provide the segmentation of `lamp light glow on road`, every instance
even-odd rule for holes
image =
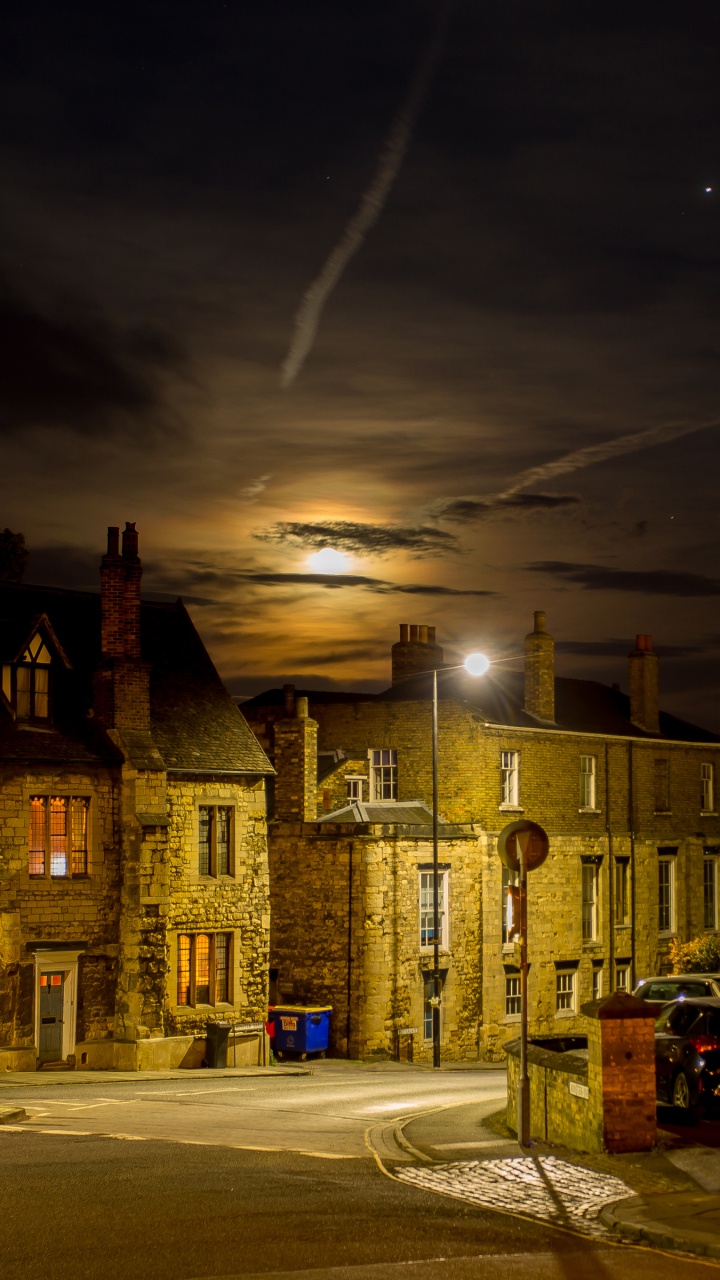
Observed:
[[[469,654],[464,663],[465,670],[472,676],[482,676],[489,670],[490,664],[489,660],[484,654],[478,653]]]

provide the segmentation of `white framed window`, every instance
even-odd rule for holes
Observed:
[[[521,1014],[521,980],[519,975],[506,975],[505,980],[505,1014],[506,1018],[519,1018]]]
[[[224,805],[200,805],[198,812],[198,873],[202,876],[229,876],[233,874],[233,836],[232,807]]]
[[[616,991],[628,992],[629,988],[629,966],[621,963],[616,967],[615,982],[615,987]]]
[[[715,798],[714,789],[714,765],[709,762],[703,762],[700,767],[701,783],[701,811],[709,813],[714,812],[714,802]]]
[[[717,896],[717,854],[706,850],[703,865],[703,928],[707,931],[716,931],[718,927]]]
[[[182,1006],[212,1005],[232,1003],[232,967],[233,935],[229,933],[200,933],[186,934],[180,933],[177,938],[177,1005]]]
[[[397,799],[397,751],[393,749],[373,749],[369,751],[370,801],[393,801]]]
[[[556,974],[556,1012],[560,1014],[574,1013],[576,1009],[576,970],[559,970]]]
[[[670,761],[665,758],[656,758],[654,762],[654,809],[656,813],[670,812]]]
[[[519,808],[519,753],[515,751],[502,751],[500,755],[501,779],[501,807]]]
[[[675,930],[675,857],[660,855],[658,862],[658,930],[660,934],[672,934]]]
[[[584,942],[596,941],[598,935],[598,865],[588,862],[583,862],[582,867],[582,937]]]
[[[364,776],[360,775],[346,775],[347,800],[363,802],[363,791],[364,785],[367,780]]]
[[[30,799],[28,854],[28,870],[31,877],[65,877],[88,874],[89,800],[87,796],[32,795]]]
[[[615,924],[619,926],[627,925],[630,920],[630,893],[629,858],[617,858],[615,862],[615,900],[614,904],[615,916]]]
[[[433,893],[434,875],[433,870],[420,870],[419,875],[419,901],[420,947],[425,950],[433,947],[434,939],[434,897]],[[447,949],[449,939],[448,912],[449,868],[440,868],[438,876],[438,898],[439,944],[441,948]]]
[[[603,991],[603,968],[598,966],[593,969],[592,974],[592,1000],[597,1001],[602,999]]]
[[[596,757],[592,755],[580,755],[580,810],[596,810]]]
[[[432,1016],[433,1008],[432,1001],[434,994],[434,982],[433,975],[426,972],[423,976],[423,1038],[425,1042],[431,1042],[433,1038]],[[443,1011],[442,994],[444,983],[444,974],[440,974],[440,991],[441,1037],[442,1035],[442,1023]]]

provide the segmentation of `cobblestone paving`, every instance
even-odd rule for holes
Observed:
[[[539,1156],[483,1161],[460,1161],[429,1167],[413,1167],[396,1170],[396,1176],[408,1183],[484,1207],[518,1213],[598,1238],[609,1238],[613,1234],[597,1220],[602,1205],[635,1195],[633,1189],[617,1177],[582,1168],[553,1156]]]

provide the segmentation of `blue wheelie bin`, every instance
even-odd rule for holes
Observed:
[[[331,1007],[307,1007],[278,1005],[271,1011],[275,1029],[274,1042],[275,1052],[278,1057],[296,1055],[303,1059],[309,1054],[324,1054],[329,1044],[329,1035]]]

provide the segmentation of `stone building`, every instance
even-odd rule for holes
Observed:
[[[439,795],[441,884],[442,1051],[445,1058],[497,1058],[519,1021],[519,960],[504,928],[509,877],[497,855],[497,835],[512,819],[527,817],[541,824],[550,836],[550,857],[529,879],[530,1007],[534,1034],[578,1033],[581,1003],[632,987],[638,976],[668,970],[671,939],[718,929],[720,834],[717,795],[720,738],[659,710],[657,658],[650,637],[642,634],[629,658],[629,694],[593,681],[555,678],[553,641],[540,611],[525,642],[525,670],[473,678],[460,669],[444,669],[433,628],[402,626],[392,653],[393,684],[378,696],[273,689],[243,705],[243,711],[277,768],[270,846],[272,916],[271,965],[278,997],[334,1005],[334,1048],[360,1056],[413,1052],[417,1061],[430,1057],[432,940],[431,790],[431,681],[427,672],[439,667]]]
[[[141,569],[135,525],[127,524],[120,543],[118,528],[109,529],[107,554],[102,557],[100,594],[0,583],[1,698],[0,713],[0,1070],[30,1070],[51,1063],[80,1067],[136,1069],[200,1064],[207,1021],[226,1017],[246,1024],[266,1017],[269,924],[265,781],[272,768],[222,683],[182,603],[140,602]],[[242,1040],[240,1054],[258,1054],[258,1041]]]

